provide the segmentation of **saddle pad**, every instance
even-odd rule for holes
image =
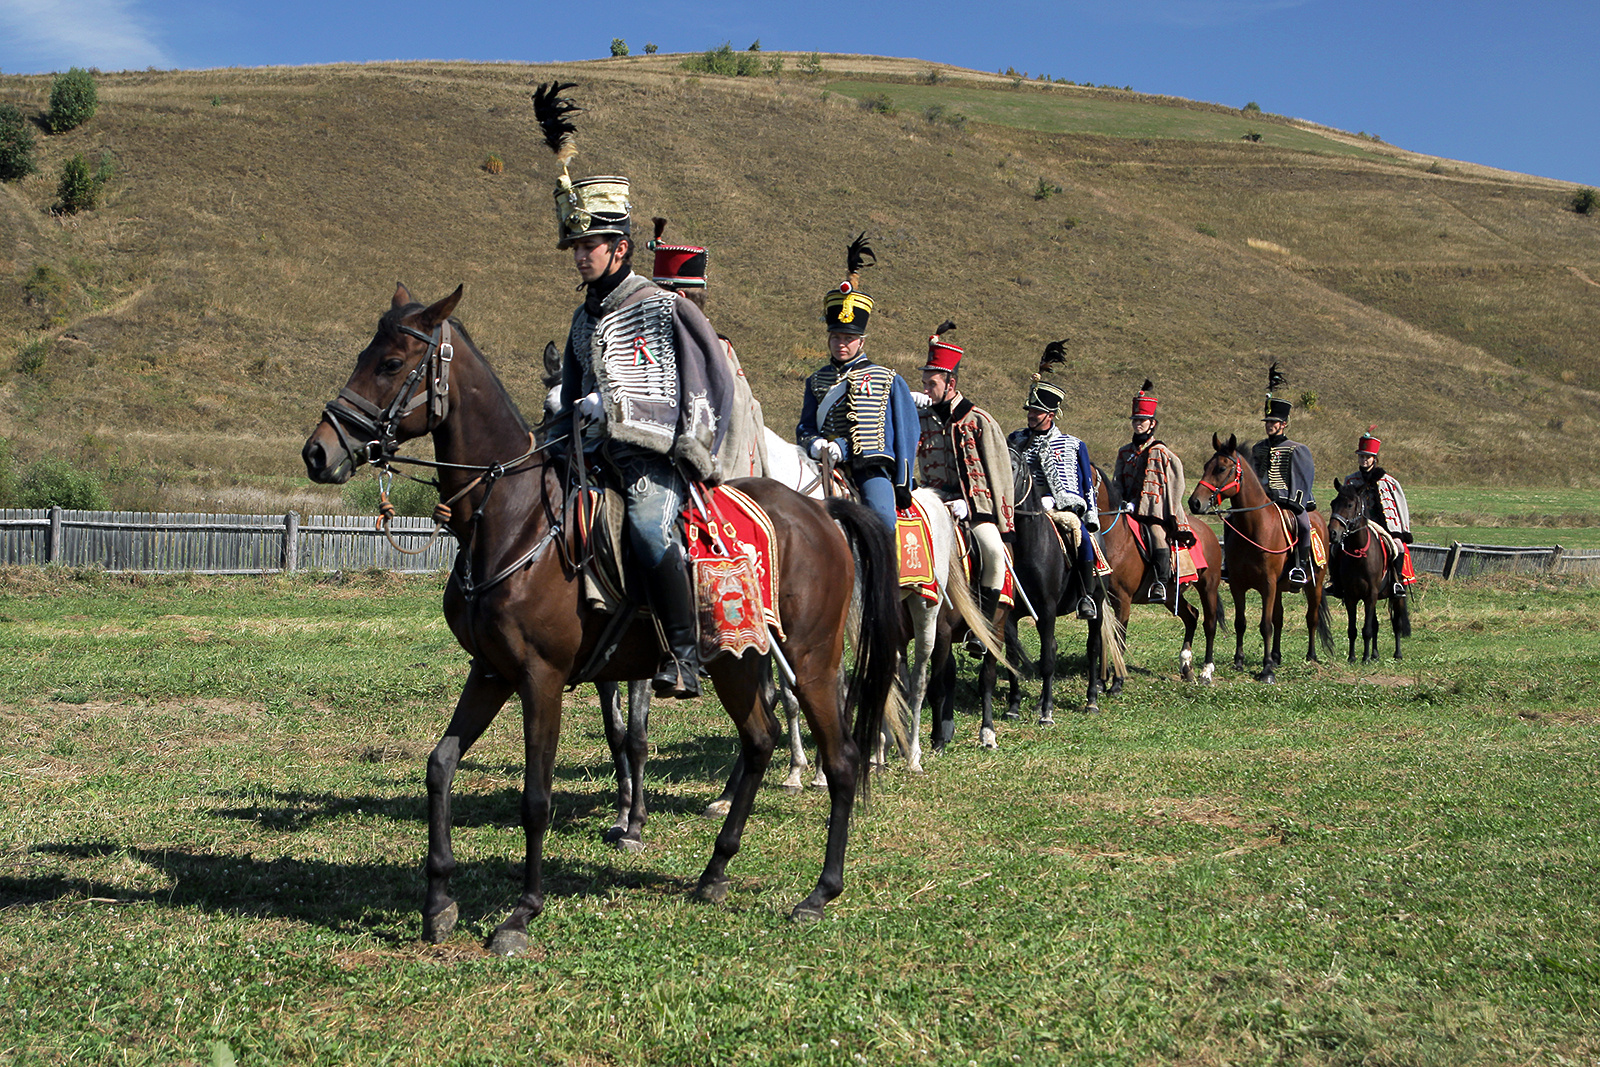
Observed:
[[[913,499],[910,507],[897,511],[896,534],[900,587],[914,589],[925,599],[935,602],[941,599],[935,576],[929,520],[919,501]]]
[[[719,486],[706,493],[706,513],[692,506],[685,508],[685,531],[700,604],[702,657],[709,658],[724,651],[737,655],[752,647],[764,654],[769,648],[768,627],[782,639],[784,635],[778,613],[776,541],[769,517],[754,500],[731,486]]]
[[[1198,568],[1205,566],[1205,558],[1197,540],[1193,549],[1169,544],[1169,549],[1173,554],[1178,585],[1180,586],[1198,581]],[[1128,523],[1148,570],[1149,550],[1144,523],[1129,520]],[[1141,588],[1147,583],[1141,581]]]
[[[1318,569],[1326,568],[1327,562],[1327,546],[1324,536],[1314,523],[1309,523],[1311,538],[1311,555],[1314,566]],[[1286,542],[1291,548],[1297,543],[1295,514],[1280,505],[1277,509]]]
[[[963,523],[957,522],[954,526],[956,537],[955,556],[962,561],[969,578],[969,582],[974,590],[980,588],[981,582],[980,562],[977,553],[973,549],[971,539]],[[1004,571],[1000,593],[1000,603],[1009,608],[1015,604],[1015,587],[1013,575],[1014,566],[1007,566]],[[1005,546],[1009,560],[1010,546]]]
[[[1374,520],[1368,519],[1369,533],[1383,545],[1387,559],[1392,560],[1399,557],[1401,561],[1399,576],[1402,584],[1413,584],[1416,580],[1408,545],[1391,534]]]

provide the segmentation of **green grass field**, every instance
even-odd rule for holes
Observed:
[[[653,720],[649,848],[630,856],[603,847],[611,773],[590,689],[570,697],[546,867],[550,900],[526,959],[487,958],[479,945],[518,893],[520,732],[515,715],[500,720],[463,764],[455,815],[463,928],[444,946],[419,944],[424,762],[466,668],[437,611],[438,579],[145,579],[14,569],[0,573],[0,778],[0,1061],[21,1064],[223,1063],[221,1045],[241,1064],[1120,1063],[1581,1063],[1600,1055],[1596,864],[1600,587],[1521,580],[1421,585],[1406,660],[1368,669],[1290,660],[1272,689],[1224,666],[1211,689],[1176,680],[1177,623],[1143,607],[1133,619],[1129,690],[1094,718],[1063,712],[1056,727],[1002,723],[999,752],[978,750],[970,691],[962,693],[957,745],[919,778],[891,768],[855,824],[845,892],[819,926],[794,927],[784,917],[818,873],[826,807],[822,795],[762,791],[722,908],[686,901],[716,829],[698,813],[717,790],[732,752],[727,729],[711,701],[658,708]]]

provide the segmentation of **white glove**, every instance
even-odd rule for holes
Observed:
[[[963,520],[969,516],[969,509],[967,503],[964,499],[958,498],[947,502],[947,506],[953,518],[957,520]]]
[[[582,420],[586,422],[593,422],[600,418],[603,411],[599,392],[592,392],[576,401],[575,410]]]
[[[931,407],[933,403],[929,394],[923,391],[912,391],[910,393],[915,405],[919,410]]]
[[[824,450],[829,456],[832,462],[836,465],[842,462],[844,457],[843,451],[840,445],[835,441],[830,440],[825,442],[825,446]]]
[[[1048,511],[1055,509],[1055,502],[1053,497],[1049,496],[1042,496],[1040,502],[1043,509]]]
[[[811,458],[821,461],[824,452],[829,455],[835,464],[839,463],[842,459],[843,455],[842,451],[836,442],[819,437],[812,441],[808,449]]]

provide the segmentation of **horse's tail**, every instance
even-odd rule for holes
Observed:
[[[882,519],[868,507],[835,497],[825,502],[828,514],[842,528],[857,563],[857,588],[861,609],[855,659],[849,676],[842,716],[845,723],[853,721],[852,736],[858,751],[858,787],[864,800],[869,790],[869,763],[881,732],[887,729],[897,744],[904,742],[903,702],[890,702],[898,681],[898,658],[905,643],[901,631],[897,558],[893,541]]]
[[[970,583],[965,576],[964,569],[959,560],[952,560],[945,591],[949,598],[952,607],[967,626],[977,636],[985,651],[993,655],[1002,669],[1015,671],[1013,666],[1008,662],[1004,647],[1003,633],[997,630],[989,619],[985,618],[972,592]]]
[[[1110,609],[1110,597],[1100,605],[1098,625],[1100,629],[1102,656],[1102,666],[1101,675],[1102,683],[1108,684],[1119,678],[1125,678],[1128,674],[1125,660],[1126,628],[1116,617],[1116,612]]]
[[[1408,599],[1404,596],[1390,596],[1392,630],[1396,636],[1406,638],[1411,637],[1411,624],[1409,616]]]
[[[1330,624],[1332,608],[1330,602],[1330,598],[1325,585],[1320,594],[1316,622],[1316,638],[1323,651],[1330,656],[1334,655],[1334,647]]]

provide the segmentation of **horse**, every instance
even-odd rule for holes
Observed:
[[[1180,654],[1180,678],[1209,686],[1214,678],[1214,641],[1221,613],[1220,608],[1221,552],[1214,532],[1204,522],[1191,522],[1192,531],[1205,558],[1205,565],[1199,568],[1196,582],[1184,584],[1177,583],[1177,560],[1174,552],[1173,580],[1177,614],[1184,626],[1184,639]],[[1121,632],[1125,635],[1133,604],[1157,603],[1147,596],[1149,583],[1144,557],[1118,489],[1099,467],[1094,467],[1095,488],[1103,526],[1098,538],[1111,574],[1106,577],[1109,598],[1115,603],[1115,615]],[[1204,618],[1205,657],[1197,676],[1194,666],[1193,644],[1196,626]],[[1193,587],[1199,599],[1198,609],[1185,598],[1184,592]],[[1125,671],[1112,681],[1111,696],[1120,691]]]
[[[1016,577],[1026,603],[1032,607],[1041,649],[1037,664],[1042,689],[1036,711],[1040,726],[1053,723],[1053,685],[1057,656],[1056,622],[1061,615],[1072,612],[1081,596],[1089,595],[1096,605],[1096,620],[1087,627],[1086,657],[1088,681],[1084,713],[1098,713],[1098,699],[1108,678],[1119,678],[1125,669],[1118,626],[1106,611],[1106,585],[1098,576],[1089,590],[1081,590],[1067,548],[1041,503],[1044,493],[1019,455],[1013,453],[1015,516],[1014,546]],[[1006,621],[1006,649],[1013,662],[1020,664],[1025,658],[1018,636],[1018,617],[1014,610]],[[1008,670],[1008,703],[1005,718],[1019,718],[1021,694],[1016,670]]]
[[[341,484],[362,464],[424,463],[437,469],[443,518],[462,545],[445,590],[442,610],[472,663],[452,717],[427,764],[428,842],[421,937],[430,943],[446,940],[459,920],[449,881],[457,866],[451,846],[451,788],[461,760],[514,692],[521,700],[525,756],[520,812],[526,847],[521,894],[486,943],[495,954],[518,955],[528,947],[528,923],[544,910],[543,847],[552,812],[552,784],[565,686],[591,678],[625,680],[648,676],[660,650],[652,624],[635,613],[609,617],[590,608],[580,590],[584,561],[567,481],[581,459],[574,439],[563,459],[538,440],[459,321],[452,318],[463,289],[425,307],[401,284],[337,397],[329,403],[301,451],[307,475],[321,484]],[[772,639],[795,676],[795,689],[828,774],[831,808],[822,870],[814,889],[790,911],[795,921],[815,920],[841,892],[849,824],[858,789],[867,796],[866,753],[893,714],[890,703],[899,638],[896,571],[889,536],[870,510],[843,501],[820,504],[768,479],[742,479],[734,484],[766,509],[776,533],[783,640]],[[692,897],[712,904],[725,900],[730,888],[726,867],[736,853],[776,736],[766,658],[750,650],[741,656],[721,655],[705,663],[719,698],[739,732],[746,772]],[[844,699],[838,689],[852,595],[860,597],[861,635]],[[436,460],[422,461],[398,455],[402,442],[431,434]]]
[[[1373,531],[1370,515],[1381,514],[1376,486],[1352,480],[1347,482],[1334,478],[1335,499],[1329,510],[1330,574],[1347,611],[1348,661],[1355,662],[1356,605],[1364,604],[1362,664],[1377,662],[1380,658],[1378,642],[1377,600],[1387,598],[1396,660],[1402,659],[1401,638],[1411,636],[1407,597],[1394,595],[1389,575],[1392,558],[1388,542]]]
[[[1268,497],[1248,457],[1240,451],[1234,434],[1225,442],[1213,434],[1214,454],[1205,465],[1188,505],[1192,514],[1210,514],[1226,499],[1232,507],[1224,514],[1223,552],[1235,608],[1236,669],[1244,669],[1245,599],[1250,589],[1261,593],[1263,611],[1260,627],[1264,647],[1263,668],[1256,678],[1269,684],[1276,682],[1276,669],[1281,663],[1280,643],[1283,626],[1282,596],[1295,544],[1283,521],[1289,517],[1289,529],[1293,528],[1292,516]],[[1322,594],[1327,567],[1314,565],[1311,579],[1304,587],[1308,633],[1307,661],[1318,662],[1318,642],[1332,654],[1327,605]],[[1321,516],[1314,511],[1308,515],[1314,534],[1320,533],[1326,543],[1327,529]]]

